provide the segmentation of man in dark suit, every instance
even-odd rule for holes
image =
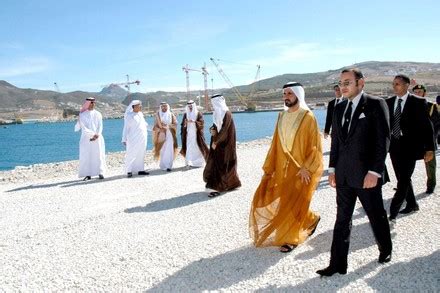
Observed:
[[[337,105],[333,114],[332,135],[329,170],[329,183],[332,187],[336,187],[337,197],[337,214],[334,228],[330,262],[328,267],[316,272],[322,276],[330,276],[336,273],[346,274],[348,265],[347,261],[348,255],[353,211],[358,197],[369,219],[379,250],[379,264],[391,261],[392,244],[389,225],[383,203],[382,194],[382,181],[386,156],[388,149],[390,132],[389,125],[389,118],[385,100],[365,94],[363,88],[365,83],[362,72],[357,69],[346,69],[342,71],[339,84],[344,98],[348,99]]]
[[[324,138],[326,139],[330,133],[332,123],[332,119],[335,106],[339,103],[343,101],[343,96],[342,96],[340,88],[338,84],[337,84],[333,87],[335,95],[335,99],[331,100],[328,104],[327,109],[326,120],[324,130]]]
[[[434,151],[434,145],[433,128],[428,116],[427,109],[426,100],[409,93],[410,80],[408,76],[401,74],[395,76],[393,83],[394,96],[386,100],[389,111],[391,130],[390,156],[397,180],[397,190],[391,202],[389,220],[394,223],[399,212],[405,215],[420,210],[414,195],[411,179],[416,164],[416,160],[423,159],[427,162],[433,159]],[[400,211],[401,206],[406,199],[407,204],[405,208]]]

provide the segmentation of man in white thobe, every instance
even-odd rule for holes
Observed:
[[[102,134],[103,126],[101,113],[94,109],[95,105],[95,98],[91,97],[87,98],[80,111],[79,117],[75,127],[75,131],[81,130],[81,136],[79,146],[79,177],[84,177],[83,181],[90,180],[92,176],[99,176],[99,179],[104,179],[105,165],[105,143]]]
[[[187,167],[202,167],[205,163],[209,150],[206,144],[203,131],[204,131],[204,122],[203,115],[197,110],[197,106],[193,100],[188,100],[186,108],[186,112],[183,117],[181,125],[181,135],[182,147],[180,152],[185,158],[185,162]]]
[[[178,148],[176,133],[177,124],[177,120],[175,116],[171,111],[169,105],[165,102],[161,102],[159,111],[155,114],[155,124],[153,129],[154,133],[153,135],[154,149],[154,156],[156,160],[160,159],[159,166],[161,170],[171,171],[175,157],[177,153],[177,146]]]
[[[124,117],[124,125],[122,137],[122,143],[126,146],[125,165],[125,172],[127,173],[127,177],[132,177],[134,171],[141,175],[146,175],[150,174],[144,170],[144,161],[147,143],[147,124],[141,111],[141,101],[137,100],[133,100],[127,108]]]

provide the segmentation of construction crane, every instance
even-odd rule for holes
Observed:
[[[60,92],[60,90],[57,84],[57,82],[54,82],[54,88],[56,92]]]
[[[121,86],[125,87],[126,88],[128,93],[127,92],[127,97],[129,97],[130,93],[130,85],[134,84],[138,85],[140,84],[140,80],[130,81],[128,73],[126,76],[127,80],[126,82],[118,83],[113,83],[106,85],[105,85],[101,87],[106,87],[114,85]]]
[[[252,86],[251,91],[248,97],[244,97],[238,89],[232,82],[214,58],[210,58],[211,62],[214,64],[217,69],[218,72],[233,91],[241,103],[248,108],[250,107],[248,99],[254,93],[256,88],[256,84],[259,79],[260,75],[260,65],[257,65],[257,72],[255,76],[254,82]]]
[[[196,69],[190,68],[188,64],[187,64],[181,68],[185,72],[186,76],[187,97],[187,100],[190,100],[190,89],[189,76],[189,72],[192,71],[201,72],[203,76],[204,80],[204,95],[205,109],[206,111],[210,111],[209,101],[208,92],[208,88],[207,75],[209,74],[206,68],[206,64],[203,65],[200,70]]]

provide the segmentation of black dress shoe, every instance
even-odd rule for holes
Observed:
[[[331,276],[337,273],[344,275],[347,273],[347,269],[338,269],[330,266],[326,268],[321,270],[317,270],[316,273],[322,276]]]
[[[84,176],[86,177],[82,180],[84,181],[91,180],[91,176]]]
[[[415,212],[419,210],[419,206],[417,205],[413,207],[408,207],[408,206],[403,209],[404,210],[399,211],[399,213],[403,214],[407,214]]]
[[[392,253],[390,252],[388,253],[380,253],[378,261],[380,263],[386,263],[390,262],[392,257]]]
[[[138,175],[149,175],[149,172],[144,171],[140,171],[139,170]]]
[[[104,179],[104,176],[101,174],[99,174],[99,179]]]
[[[171,169],[169,168],[166,169],[167,172],[171,172]]]
[[[133,176],[131,172],[128,172],[127,175],[128,178],[131,178]]]
[[[429,189],[429,188],[424,192],[427,194],[433,194],[434,193],[434,189]]]

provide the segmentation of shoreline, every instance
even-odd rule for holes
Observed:
[[[0,171],[0,184],[25,182],[28,180],[35,180],[40,179],[55,178],[69,175],[76,176],[79,168],[79,159],[75,160],[63,161],[56,162],[32,164],[25,166],[17,166],[13,169]],[[119,168],[122,176],[123,174],[125,151],[120,151],[118,152],[112,152],[106,153],[106,160],[107,172]],[[153,159],[153,150],[147,150],[144,162],[145,162],[146,169],[151,170],[158,169],[158,163]],[[237,149],[253,144],[270,143],[272,138],[263,138],[245,142],[237,142]],[[185,160],[179,153],[174,161],[179,164]]]

